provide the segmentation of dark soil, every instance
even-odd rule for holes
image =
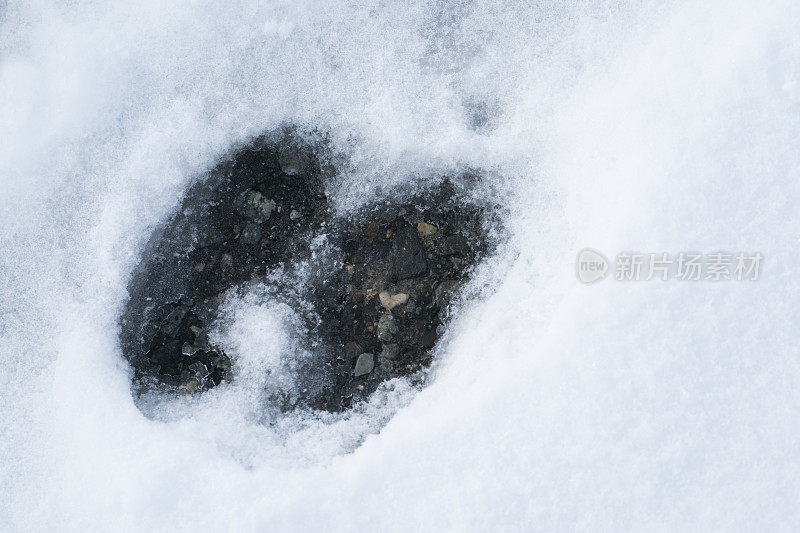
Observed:
[[[275,295],[293,306],[305,322],[309,338],[304,340],[315,356],[301,368],[302,392],[291,398],[278,391],[268,391],[282,408],[307,407],[339,412],[366,398],[383,380],[415,374],[431,363],[431,351],[441,334],[449,304],[469,276],[471,269],[488,251],[485,208],[465,200],[450,180],[410,196],[399,190],[391,200],[342,218],[334,216],[328,203],[319,163],[312,150],[288,139],[279,143],[259,139],[221,164],[190,189],[178,211],[151,238],[129,284],[129,297],[121,317],[123,351],[134,369],[134,389],[138,392],[155,388],[180,393],[197,393],[236,378],[236,366],[219,346],[211,344],[208,334],[228,290],[246,291],[249,284],[260,281],[271,285]],[[290,273],[300,264],[306,264],[304,284],[292,283]],[[286,271],[285,284],[266,281],[268,272]]]

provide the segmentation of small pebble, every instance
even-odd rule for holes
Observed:
[[[186,356],[190,356],[194,354],[197,351],[196,348],[189,343],[188,342],[183,344],[182,349],[182,355]]]
[[[354,358],[359,355],[362,351],[362,347],[357,343],[352,341],[344,344],[344,354],[346,359],[350,360]]]
[[[408,301],[409,295],[405,293],[392,294],[387,291],[383,291],[379,293],[379,299],[381,304],[385,309],[390,310],[399,305],[403,305]]]
[[[381,356],[381,360],[392,360],[396,359],[399,354],[399,346],[396,344],[384,344],[382,349]]]
[[[437,227],[431,224],[424,222],[419,222],[417,225],[418,232],[423,236],[429,236],[434,234],[438,231]]]
[[[246,211],[248,216],[257,222],[263,222],[270,218],[272,211],[276,209],[276,204],[273,200],[266,198],[259,192],[254,190],[251,190],[247,192],[245,197],[247,209]]]
[[[392,340],[392,338],[398,331],[398,327],[393,314],[386,312],[379,320],[377,328],[377,335],[378,339],[384,342],[388,342]]]
[[[368,374],[374,369],[374,355],[370,353],[363,353],[359,355],[355,365],[354,373],[355,377],[357,377]]]

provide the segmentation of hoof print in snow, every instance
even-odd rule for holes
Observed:
[[[195,394],[236,378],[236,363],[208,334],[216,323],[227,291],[244,291],[250,284],[259,282],[272,287],[272,295],[290,304],[306,324],[307,343],[314,355],[312,363],[305,361],[296,377],[300,394],[282,408],[308,407],[338,412],[368,397],[384,380],[418,373],[430,364],[432,350],[443,328],[446,310],[476,263],[487,251],[486,208],[466,199],[450,179],[411,194],[396,193],[393,198],[340,216],[329,205],[319,161],[311,148],[292,140],[275,142],[259,139],[221,164],[188,190],[183,202],[169,220],[154,232],[129,283],[129,298],[120,320],[122,349],[134,369],[134,387],[138,392],[155,389]],[[294,283],[290,276],[269,275],[293,270],[303,283]],[[282,391],[266,391],[271,399],[282,398]]]

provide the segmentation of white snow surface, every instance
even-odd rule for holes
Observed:
[[[791,0],[676,2],[437,2],[74,1],[63,5],[37,0],[9,0],[0,14],[0,531],[196,530],[269,531],[796,530],[800,527],[800,123],[800,3]],[[473,292],[438,347],[430,381],[420,392],[401,379],[346,416],[301,413],[270,421],[259,416],[264,367],[284,368],[298,340],[292,310],[271,301],[234,301],[226,337],[246,375],[237,385],[161,406],[158,416],[145,417],[133,403],[128,365],[119,350],[117,322],[133,267],[151,230],[175,209],[188,186],[234,147],[286,123],[326,132],[342,163],[342,179],[330,189],[342,213],[402,185],[478,168],[485,178],[475,194],[497,196],[508,232],[507,241],[474,275]],[[603,282],[587,287],[575,279],[574,255],[587,245],[605,252],[759,251],[766,257],[756,282]],[[490,110],[486,126],[470,127],[475,106]]]

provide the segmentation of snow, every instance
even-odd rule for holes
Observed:
[[[594,2],[568,7],[559,2],[354,5],[333,0],[319,3],[81,2],[65,7],[43,2],[9,2],[0,22],[0,387],[0,530],[213,529],[344,530],[719,529],[797,529],[797,495],[800,489],[797,313],[800,180],[799,5],[788,1],[675,3]],[[483,168],[486,177],[476,194],[497,196],[510,236],[499,252],[476,272],[471,297],[440,345],[431,382],[420,392],[399,380],[347,417],[305,413],[268,423],[259,416],[258,365],[283,369],[297,339],[291,310],[272,302],[238,302],[226,333],[249,377],[241,385],[157,407],[157,416],[145,417],[131,399],[128,368],[117,344],[117,322],[130,274],[149,232],[179,203],[183,191],[235,145],[288,122],[327,131],[341,159],[342,180],[334,185],[336,205],[344,212],[401,183],[414,184],[465,168]],[[766,259],[757,282],[601,282],[586,287],[575,278],[574,255],[588,246],[612,257],[619,252],[760,251]],[[494,114],[483,129],[469,127],[477,101]]]

